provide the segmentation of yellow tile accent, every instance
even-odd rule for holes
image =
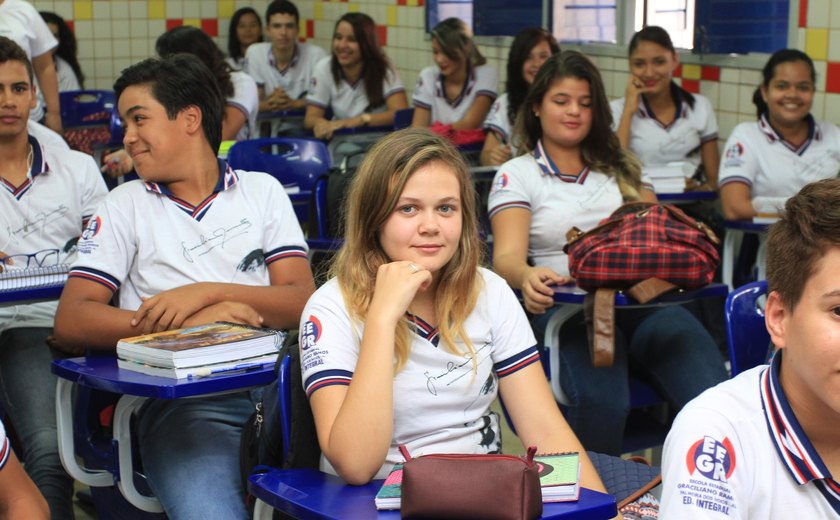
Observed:
[[[814,60],[826,60],[828,53],[828,29],[824,28],[808,28],[806,31],[806,37],[805,52]]]
[[[348,3],[347,6],[347,12],[360,12],[359,5],[355,3]]]
[[[389,5],[391,6],[387,6],[387,18],[386,22],[388,26],[393,27],[397,26],[398,21],[397,12],[397,6],[393,5]]]
[[[418,6],[418,0],[407,0],[406,5],[409,6],[414,6],[414,7]]]
[[[147,5],[148,9],[148,15],[149,19],[166,19],[166,8],[164,0],[149,0]]]
[[[323,20],[323,3],[319,2],[314,4],[313,5],[313,16],[314,20]]]
[[[186,18],[184,19],[183,20],[183,25],[187,26],[191,26],[199,28],[201,28],[201,20],[197,18]]]
[[[701,66],[696,64],[683,64],[681,77],[684,79],[697,80],[701,79]]]
[[[235,10],[234,0],[218,0],[217,9],[219,19],[220,18],[231,18]]]
[[[93,18],[92,7],[92,0],[75,0],[73,3],[73,16],[74,20],[90,20]]]

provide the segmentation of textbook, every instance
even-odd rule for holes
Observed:
[[[0,272],[0,292],[5,292],[46,287],[63,286],[68,278],[69,269],[69,265],[62,264],[45,267],[39,267],[23,269],[16,269],[11,266]]]
[[[219,322],[198,326],[148,334],[120,340],[117,345],[117,353],[118,359],[155,367],[168,368],[178,368],[199,367],[248,359],[270,354],[276,356],[286,336],[286,332],[263,328],[259,328],[224,322]]]
[[[199,366],[182,368],[160,367],[118,358],[118,368],[138,372],[153,376],[180,379],[190,379],[229,375],[263,369],[267,366],[273,366],[278,360],[277,353],[273,353],[245,359],[241,359],[225,362]]]
[[[543,502],[558,502],[578,500],[579,494],[580,467],[579,454],[574,452],[556,454],[538,455],[533,458],[538,466]],[[403,463],[398,463],[393,468],[375,497],[376,508],[382,510],[399,509],[401,505],[401,487],[403,467]]]

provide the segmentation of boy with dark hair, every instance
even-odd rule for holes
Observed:
[[[280,183],[265,173],[235,171],[214,155],[220,140],[224,100],[209,69],[193,55],[177,54],[164,59],[148,59],[125,70],[115,84],[119,111],[125,127],[124,143],[141,179],[123,184],[111,192],[84,233],[79,245],[80,253],[61,298],[56,319],[56,334],[61,344],[112,351],[119,338],[223,320],[275,328],[294,328],[314,285],[306,254],[306,245],[290,201]],[[149,400],[139,413],[138,436],[144,469],[152,489],[171,519],[248,518],[239,475],[239,438],[242,425],[249,416],[259,395],[241,392],[216,396],[177,400]],[[119,288],[119,307],[107,305]]]
[[[246,52],[245,70],[257,82],[260,100],[259,111],[264,112],[295,110],[304,110],[306,106],[305,99],[315,64],[327,55],[319,46],[298,42],[299,32],[299,14],[295,5],[287,0],[275,0],[268,5],[265,16],[267,33],[269,42],[252,44]],[[295,127],[302,128],[302,120],[296,124],[290,121],[275,120],[272,124],[272,135]]]
[[[697,519],[783,518],[793,514],[810,519],[837,518],[840,513],[840,486],[833,475],[840,475],[840,178],[811,183],[787,201],[782,219],[770,228],[767,246],[768,295],[765,310],[766,324],[776,351],[771,364],[756,367],[701,394],[680,412],[666,441],[663,456],[663,518]]]
[[[24,50],[8,38],[0,37],[0,223],[0,271],[42,266],[48,267],[70,262],[76,255],[76,240],[107,191],[91,156],[46,144],[28,132],[29,113],[36,104],[33,70]],[[21,440],[23,447],[22,459],[29,474],[49,503],[53,518],[72,518],[72,480],[63,469],[58,452],[55,405],[55,376],[51,373],[50,364],[58,354],[46,345],[52,331],[57,303],[53,302],[0,306],[0,404]]]

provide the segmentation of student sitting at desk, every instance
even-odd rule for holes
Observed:
[[[808,183],[825,178],[836,177],[840,171],[840,129],[832,123],[815,119],[810,113],[814,97],[816,74],[813,62],[805,53],[795,49],[783,49],[773,54],[762,70],[763,82],[755,91],[753,101],[757,108],[758,121],[741,123],[733,131],[726,143],[720,169],[720,195],[725,217],[734,220],[753,218],[756,214],[752,200],[757,197],[787,198],[795,194]]]
[[[481,164],[487,166],[498,166],[517,155],[518,148],[511,142],[516,115],[540,67],[550,56],[559,52],[559,47],[553,35],[543,28],[532,27],[522,30],[514,39],[508,54],[506,92],[496,99],[484,123],[487,134],[480,157]]]
[[[347,200],[346,240],[332,267],[333,277],[310,298],[300,322],[301,360],[306,391],[310,399],[322,453],[322,470],[336,473],[350,484],[363,484],[375,478],[384,478],[396,462],[404,461],[397,446],[404,443],[413,455],[436,453],[500,453],[501,447],[499,417],[489,407],[500,392],[522,441],[544,452],[581,451],[583,486],[602,491],[600,479],[554,403],[542,369],[532,333],[517,298],[500,277],[479,266],[482,250],[477,228],[477,210],[469,170],[459,153],[449,143],[425,130],[407,129],[389,134],[372,147],[358,169]]]
[[[480,129],[497,94],[498,82],[498,72],[495,67],[488,65],[478,49],[466,24],[458,18],[448,18],[437,25],[430,34],[435,65],[423,69],[418,77],[413,96],[414,111],[412,123],[413,127],[426,127],[436,122],[451,126],[456,130]]]
[[[554,286],[574,282],[569,276],[567,255],[563,252],[568,229],[574,226],[587,231],[628,200],[656,201],[650,185],[642,181],[639,163],[622,148],[611,128],[611,114],[598,68],[579,52],[566,51],[552,57],[542,66],[521,108],[522,141],[532,152],[503,164],[498,171],[489,198],[489,210],[494,238],[493,267],[512,287],[521,290],[526,310],[536,315],[534,325],[540,338],[552,312]],[[677,410],[702,391],[727,378],[718,349],[707,331],[681,305],[658,308],[628,309],[616,313],[615,363],[609,368],[594,368],[590,359],[587,335],[581,312],[562,328],[561,386],[571,402],[565,415],[586,449],[617,455],[621,453],[621,441],[630,404],[628,377],[630,371],[645,377]]]
[[[31,65],[24,51],[8,38],[0,37],[0,137],[0,214],[3,224],[0,228],[0,270],[48,267],[69,263],[75,257],[76,241],[107,190],[92,158],[86,154],[47,144],[28,133],[29,112],[35,105],[36,98]],[[18,435],[24,448],[22,458],[27,471],[48,501],[53,518],[72,518],[72,480],[64,471],[58,455],[55,403],[55,378],[50,369],[51,361],[59,354],[46,346],[52,331],[57,304],[53,301],[0,307],[0,404]],[[43,133],[52,132],[43,126]]]
[[[271,112],[295,110],[303,111],[306,107],[305,97],[310,86],[315,65],[325,57],[325,53],[320,47],[310,44],[298,42],[299,30],[299,14],[295,5],[287,0],[275,0],[268,5],[265,15],[268,35],[270,42],[253,44],[246,53],[245,70],[257,83],[260,101],[259,112]],[[276,135],[281,131],[301,127],[303,123],[274,120],[272,124],[271,134]]]
[[[344,128],[393,125],[394,112],[408,107],[403,85],[377,40],[375,23],[367,14],[353,12],[343,15],[336,23],[333,36],[331,57],[322,59],[315,67],[307,100],[304,128],[313,129],[314,137],[329,140],[335,131]],[[327,109],[332,109],[333,119],[328,121],[325,117]]]
[[[56,319],[56,335],[60,344],[83,349],[114,350],[118,339],[150,332],[221,321],[284,329],[296,327],[304,303],[314,288],[304,239],[287,194],[276,180],[264,173],[237,171],[215,157],[221,138],[224,99],[210,71],[195,55],[177,54],[165,59],[150,59],[125,69],[114,85],[125,130],[124,142],[142,180],[129,181],[110,192],[80,239],[80,253],[61,298]],[[176,400],[149,400],[139,413],[138,432],[140,451],[148,482],[170,519],[248,519],[239,474],[239,442],[241,426],[253,410],[254,401],[248,391],[217,396]],[[119,289],[118,308],[108,305]]]
[[[777,350],[770,365],[760,365],[699,395],[678,415],[664,445],[662,518],[732,520],[784,518],[835,519],[840,515],[840,379],[840,316],[840,179],[828,179],[809,184],[786,202],[783,217],[769,230],[767,262],[768,295],[765,310],[766,327]]]
[[[245,58],[249,47],[257,43],[263,42],[263,33],[262,22],[257,11],[250,7],[242,7],[234,12],[230,20],[227,45],[228,55],[227,62],[236,70],[244,70],[245,66]]]

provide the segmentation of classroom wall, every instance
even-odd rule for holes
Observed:
[[[183,24],[199,26],[216,38],[222,48],[226,48],[230,15],[238,8],[249,5],[263,13],[268,0],[31,0],[38,10],[52,10],[72,23],[79,43],[80,63],[87,76],[87,88],[110,89],[116,75],[128,65],[154,54],[154,43],[157,36],[169,28]],[[347,11],[360,11],[371,15],[380,27],[380,39],[410,94],[420,69],[432,63],[430,45],[424,31],[424,0],[300,0],[296,3],[301,13],[301,37],[328,49],[335,20]],[[752,57],[735,57],[725,60],[725,65],[707,65],[698,56],[686,56],[677,76],[685,89],[707,96],[717,111],[721,137],[725,139],[738,122],[755,119],[754,108],[751,102],[752,92],[760,81],[760,61]],[[799,11],[796,16],[798,47],[805,50],[816,62],[818,77],[813,113],[819,118],[824,118],[840,124],[840,3],[827,0],[799,0]],[[601,68],[610,97],[621,97],[627,80],[627,64],[625,50],[607,45],[593,45],[582,49],[590,55]],[[509,38],[487,38],[481,40],[480,47],[490,63],[496,65],[504,79]]]

